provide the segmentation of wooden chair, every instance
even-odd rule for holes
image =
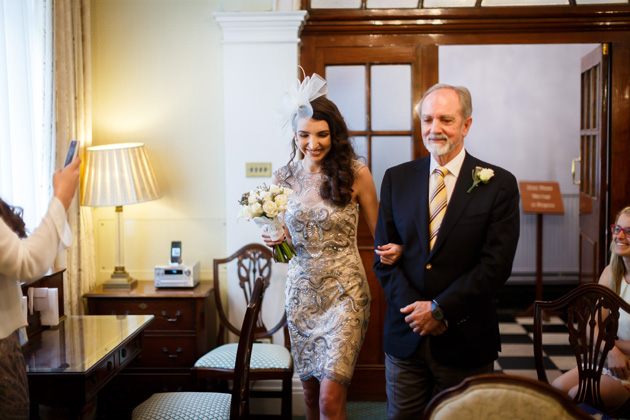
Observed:
[[[600,381],[606,358],[618,338],[617,336],[620,308],[630,314],[630,305],[609,288],[595,283],[590,283],[579,286],[564,296],[554,301],[535,301],[534,306],[534,353],[538,379],[548,384],[548,380],[543,364],[542,336],[543,318],[543,311],[547,310],[554,311],[566,307],[567,315],[567,327],[569,335],[569,342],[573,349],[579,374],[578,392],[573,400],[578,403],[585,403],[611,416],[616,416],[622,411],[628,412],[629,400],[621,407],[613,411],[606,409],[600,394]]]
[[[218,346],[197,360],[195,364],[195,372],[199,381],[218,380],[224,383],[232,377],[234,369],[234,359],[236,351],[235,344],[224,344],[226,330],[240,336],[241,332],[230,320],[221,300],[220,267],[234,261],[236,265],[237,278],[246,302],[251,300],[251,291],[253,280],[259,276],[265,280],[265,288],[268,287],[271,274],[272,254],[270,249],[260,244],[248,244],[227,258],[214,260],[213,272],[214,276],[214,293],[220,324],[218,339]],[[283,310],[283,316],[276,325],[269,329],[265,326],[261,313],[258,317],[255,334],[255,341],[270,340],[273,334],[284,327],[285,346],[271,343],[256,342],[253,347],[250,371],[250,377],[252,381],[268,380],[281,380],[281,391],[258,390],[250,392],[253,397],[281,398],[281,419],[291,419],[292,413],[292,380],[294,369],[290,348],[286,318],[286,314]]]
[[[522,420],[533,420],[594,419],[577,407],[566,394],[545,383],[524,377],[504,374],[485,374],[468,378],[458,385],[440,392],[430,402],[425,410],[423,418],[427,420],[471,420],[495,418],[499,419]]]
[[[249,417],[249,401],[250,361],[252,353],[256,323],[262,304],[262,299],[264,291],[264,280],[259,277],[255,283],[242,325],[236,357],[236,365],[232,377],[234,381],[231,395],[222,393],[186,392],[156,393],[133,410],[132,420],[226,420],[245,419]]]

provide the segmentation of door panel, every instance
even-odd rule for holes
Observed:
[[[608,106],[608,46],[604,44],[582,58],[581,67],[581,116],[580,139],[580,212],[579,221],[580,225],[579,240],[580,259],[579,278],[580,284],[597,281],[600,274],[606,264],[607,233],[606,222],[606,183]]]
[[[311,53],[315,60],[308,58],[302,61],[307,74],[315,72],[325,77],[328,83],[328,98],[337,104],[349,127],[357,153],[370,168],[379,194],[382,178],[386,169],[395,165],[428,154],[422,145],[419,119],[412,107],[419,101],[424,91],[437,82],[437,46],[405,46],[341,47],[319,47]],[[377,279],[372,270],[374,239],[362,215],[359,224],[358,238],[359,250],[367,276],[372,298],[370,322],[364,342],[360,352],[353,380],[348,391],[348,400],[385,400],[383,330],[386,305],[384,294]]]

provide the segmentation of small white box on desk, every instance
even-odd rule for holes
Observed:
[[[200,263],[198,262],[192,265],[184,264],[156,266],[154,272],[154,280],[156,288],[193,288],[199,283],[200,277]]]

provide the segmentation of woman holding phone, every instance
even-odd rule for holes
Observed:
[[[22,352],[18,330],[28,324],[21,306],[22,300],[21,282],[28,283],[38,279],[49,270],[59,249],[68,247],[72,241],[72,234],[67,223],[66,213],[73,199],[79,181],[80,159],[75,158],[68,166],[55,172],[52,179],[54,194],[44,219],[31,235],[27,237],[21,209],[11,206],[0,198],[0,413],[0,417],[7,419],[29,419],[29,395],[24,356]]]

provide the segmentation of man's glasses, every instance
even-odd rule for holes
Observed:
[[[611,232],[616,235],[619,235],[622,230],[625,234],[625,236],[630,238],[630,227],[623,228],[620,226],[615,224],[611,224],[613,225],[610,225]]]

